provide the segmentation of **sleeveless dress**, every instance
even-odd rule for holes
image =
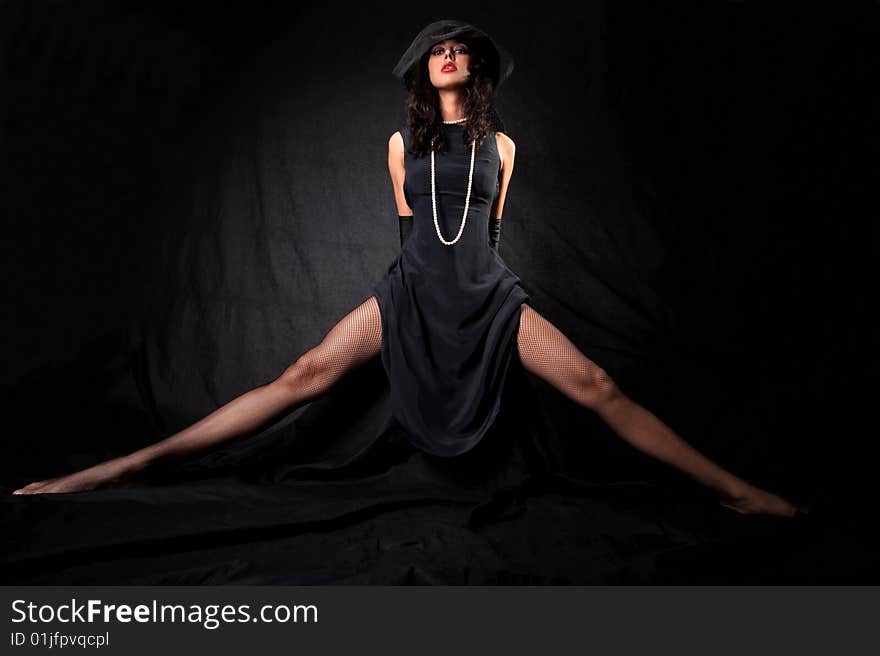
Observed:
[[[371,290],[381,310],[382,333],[381,360],[390,383],[391,412],[413,445],[433,455],[456,456],[474,447],[491,427],[499,411],[508,368],[515,349],[522,304],[530,299],[519,279],[490,245],[488,233],[489,212],[499,191],[498,173],[500,162],[494,131],[490,131],[476,149],[468,214],[461,237],[453,246],[444,245],[437,236],[432,211],[430,155],[416,158],[405,152],[404,161],[406,174],[403,191],[414,218],[412,231],[400,252]],[[444,240],[454,240],[461,224],[467,193],[471,148],[463,142],[464,127],[458,124],[444,125],[450,150],[435,153],[435,183],[438,224]],[[407,149],[411,140],[407,127],[400,131]]]

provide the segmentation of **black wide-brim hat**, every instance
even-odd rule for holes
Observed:
[[[488,61],[488,74],[492,79],[496,90],[512,72],[514,66],[512,57],[484,31],[466,22],[452,19],[447,19],[431,23],[420,31],[392,71],[393,75],[403,80],[406,85],[411,78],[410,71],[419,64],[421,57],[436,43],[447,39],[460,38],[480,41]]]

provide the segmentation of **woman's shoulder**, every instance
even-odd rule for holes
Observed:
[[[398,130],[392,133],[389,139],[389,147],[396,146],[405,146],[409,138],[409,129],[405,126],[401,126]]]
[[[400,129],[392,133],[389,139],[389,150],[398,150],[402,151],[405,147],[405,140],[404,136],[405,128]]]
[[[508,162],[513,160],[515,153],[515,143],[505,132],[496,131],[494,134],[495,137],[497,150],[501,160],[501,166],[504,167],[504,162]]]
[[[505,133],[501,131],[495,131],[494,133],[496,140],[496,142],[499,146],[499,148],[503,147],[508,150],[515,150],[515,144],[511,137]]]

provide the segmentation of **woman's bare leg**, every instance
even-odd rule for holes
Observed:
[[[319,344],[305,352],[275,380],[244,393],[183,430],[161,441],[125,456],[104,462],[71,475],[32,483],[12,493],[19,494],[78,491],[93,488],[140,470],[162,457],[195,452],[259,428],[290,409],[324,394],[345,374],[369,360],[380,352],[382,339],[381,316],[375,296],[371,296],[331,328]]]
[[[743,514],[762,513],[791,516],[799,509],[782,498],[753,486],[714,463],[684,441],[656,416],[624,394],[604,370],[588,358],[558,329],[527,304],[522,304],[518,337],[518,349],[524,368],[545,381],[579,404],[593,410],[622,438],[636,448],[681,470],[703,484],[719,492],[721,504]]]

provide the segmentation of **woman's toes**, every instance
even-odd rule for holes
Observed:
[[[47,481],[38,481],[30,483],[14,491],[13,494],[29,494],[34,492],[44,486]]]

